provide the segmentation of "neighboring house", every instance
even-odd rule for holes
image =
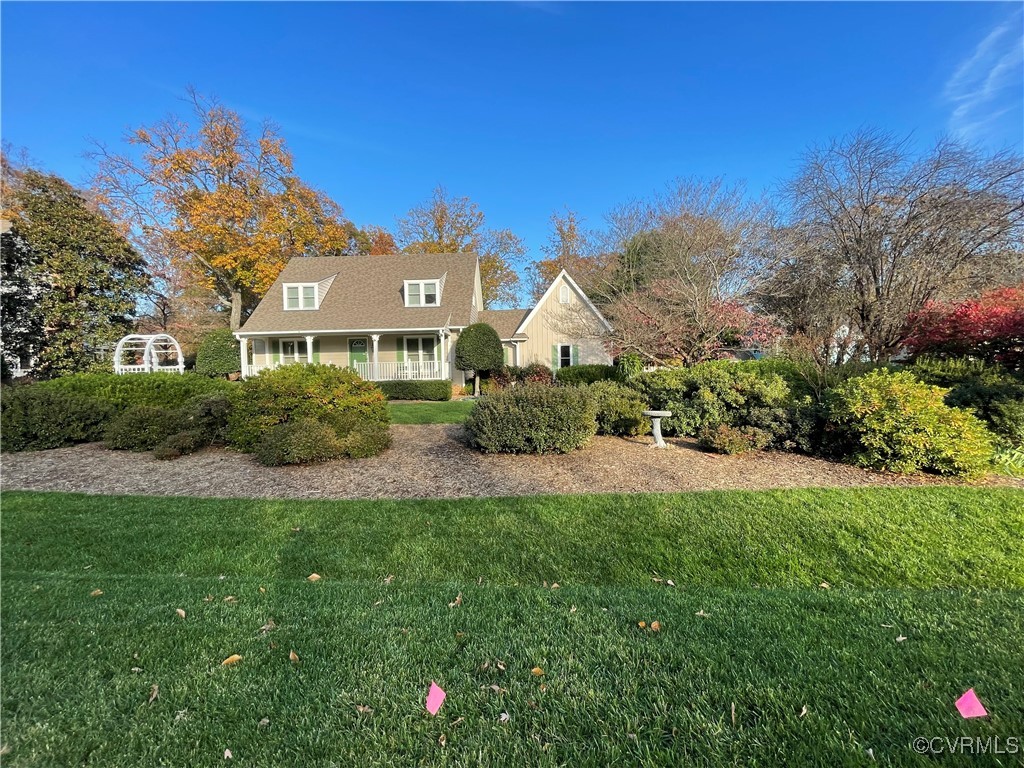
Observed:
[[[534,308],[510,310],[484,310],[478,260],[475,254],[403,254],[383,256],[293,257],[244,325],[234,334],[240,341],[244,377],[265,368],[300,362],[318,362],[353,368],[364,379],[378,381],[406,379],[465,381],[463,373],[454,368],[454,345],[462,328],[477,322],[486,322],[498,330],[510,365],[525,365],[537,362],[556,368],[578,364],[611,362],[601,338],[611,327],[567,273],[560,273]]]

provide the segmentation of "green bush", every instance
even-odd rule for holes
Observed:
[[[178,411],[180,419],[179,431],[197,432],[203,435],[207,445],[224,445],[227,441],[228,435],[229,417],[232,407],[232,400],[227,394],[218,394],[201,395],[192,399]]]
[[[869,468],[901,472],[911,472],[919,469],[946,475],[969,477],[983,474],[993,458],[993,438],[982,422],[969,412],[950,407],[943,402],[947,390],[920,382],[909,372],[892,372],[880,369],[844,383],[828,393],[827,406],[828,427],[837,446],[856,464]]]
[[[201,429],[191,429],[171,435],[154,448],[153,453],[154,458],[164,460],[173,459],[193,453],[210,445],[210,441],[206,432]]]
[[[168,408],[176,408],[184,405],[190,400],[200,395],[232,392],[238,385],[221,379],[213,379],[189,372],[183,374],[166,373],[116,375],[112,373],[92,373],[76,374],[38,383],[32,386],[59,392],[71,392],[101,399],[117,410],[137,405],[147,405]]]
[[[197,350],[195,361],[195,372],[200,375],[214,377],[222,377],[241,371],[240,344],[230,329],[225,328],[212,331],[204,336]]]
[[[585,365],[577,365],[559,369],[555,373],[556,380],[561,384],[570,385],[583,385],[590,384],[600,381],[617,379],[617,372],[615,366],[596,364],[589,364]]]
[[[770,440],[770,435],[762,430],[751,426],[736,427],[725,424],[720,424],[716,426],[706,426],[702,428],[698,437],[698,443],[703,448],[728,455],[739,454],[765,448]]]
[[[389,430],[371,429],[364,429],[358,428],[351,431],[342,441],[342,454],[346,457],[354,459],[368,458],[379,454],[391,446],[391,436]]]
[[[524,367],[504,365],[489,372],[487,379],[482,384],[484,393],[493,392],[510,386],[530,383],[545,384],[553,384],[554,376],[551,369],[545,365],[538,363],[533,363]]]
[[[643,373],[644,364],[642,359],[638,354],[628,352],[619,356],[615,362],[616,374],[616,378],[621,381],[629,383],[635,379]]]
[[[386,433],[390,424],[386,398],[378,387],[361,379],[352,371],[329,365],[290,365],[262,371],[257,376],[249,378],[236,387],[232,396],[232,408],[228,418],[228,440],[231,445],[245,452],[254,451],[264,435],[279,424],[304,418],[310,418],[330,426],[339,440],[356,430]]]
[[[504,351],[498,334],[491,326],[485,323],[476,323],[465,327],[456,340],[455,351],[455,367],[463,371],[473,371],[477,373],[484,373],[502,367],[504,360]]]
[[[643,374],[632,381],[630,385],[638,390],[649,407],[656,410],[670,410],[674,415],[661,423],[667,434],[698,435],[703,428],[725,424],[738,427],[750,426],[770,433],[770,446],[787,447],[792,429],[790,424],[792,400],[787,382],[776,372],[763,370],[756,361],[750,362],[713,361],[684,368],[666,369]]]
[[[444,380],[416,381],[401,380],[376,382],[388,400],[418,400],[441,401],[451,400],[452,395],[452,386],[450,381]]]
[[[517,381],[524,383],[549,384],[554,383],[554,375],[551,368],[541,363],[532,363],[519,369],[517,373]]]
[[[175,409],[163,408],[154,406],[140,405],[130,407],[114,415],[109,421],[104,432],[104,443],[109,449],[118,450],[146,451],[153,449],[167,438],[181,430],[181,414]]]
[[[597,425],[594,405],[588,393],[583,388],[553,387],[536,384],[526,384],[501,391],[478,401],[467,418],[466,425],[471,445],[487,453],[567,453],[583,446],[596,433]]]
[[[645,434],[650,431],[650,420],[642,414],[647,407],[644,401],[636,391],[620,383],[612,381],[598,381],[586,388],[595,408],[598,434],[620,436],[635,436]]]
[[[279,424],[268,430],[262,437],[255,449],[255,457],[258,462],[266,466],[277,466],[327,461],[344,456],[344,443],[331,426],[312,417],[301,417],[294,420]]]
[[[3,387],[0,403],[0,426],[2,430],[2,447],[5,452],[51,449],[83,442],[92,442],[102,439],[104,425],[112,411],[110,405],[99,398],[41,387],[38,383]]]

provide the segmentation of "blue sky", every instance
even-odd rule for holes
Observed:
[[[328,192],[356,223],[388,225],[441,184],[480,203],[493,227],[510,227],[538,258],[551,212],[570,205],[595,225],[618,203],[653,193],[674,177],[721,175],[746,182],[755,194],[789,176],[802,149],[867,124],[930,141],[948,131],[987,147],[1024,149],[1024,21],[1021,3],[641,4],[528,3],[392,4],[287,3],[90,4],[2,3],[2,138],[75,183],[84,183],[91,169],[82,155],[91,137],[115,145],[125,129],[186,109],[180,99],[187,84],[219,98],[255,122],[269,117],[279,124],[304,179]]]

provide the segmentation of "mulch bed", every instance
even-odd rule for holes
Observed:
[[[262,498],[451,498],[551,494],[665,492],[724,489],[765,489],[807,487],[904,486],[947,484],[951,481],[924,475],[906,476],[866,471],[850,466],[788,453],[758,453],[741,456],[723,456],[701,452],[691,440],[669,440],[674,450],[651,450],[649,438],[628,439],[597,437],[586,449],[562,456],[483,455],[463,445],[461,425],[393,425],[393,448],[372,459],[344,460],[302,467],[269,468],[258,465],[251,457],[223,449],[211,449],[172,461],[159,461],[146,454],[107,450],[98,444],[2,456],[2,489],[121,494]],[[1024,481],[994,476],[984,483],[1024,488]]]

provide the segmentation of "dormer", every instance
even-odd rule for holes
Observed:
[[[315,310],[319,309],[324,297],[335,279],[336,274],[317,282],[292,282],[283,284],[283,308],[288,311]]]
[[[440,278],[431,279],[405,280],[403,293],[406,307],[441,307],[442,293],[445,280],[445,275]]]

